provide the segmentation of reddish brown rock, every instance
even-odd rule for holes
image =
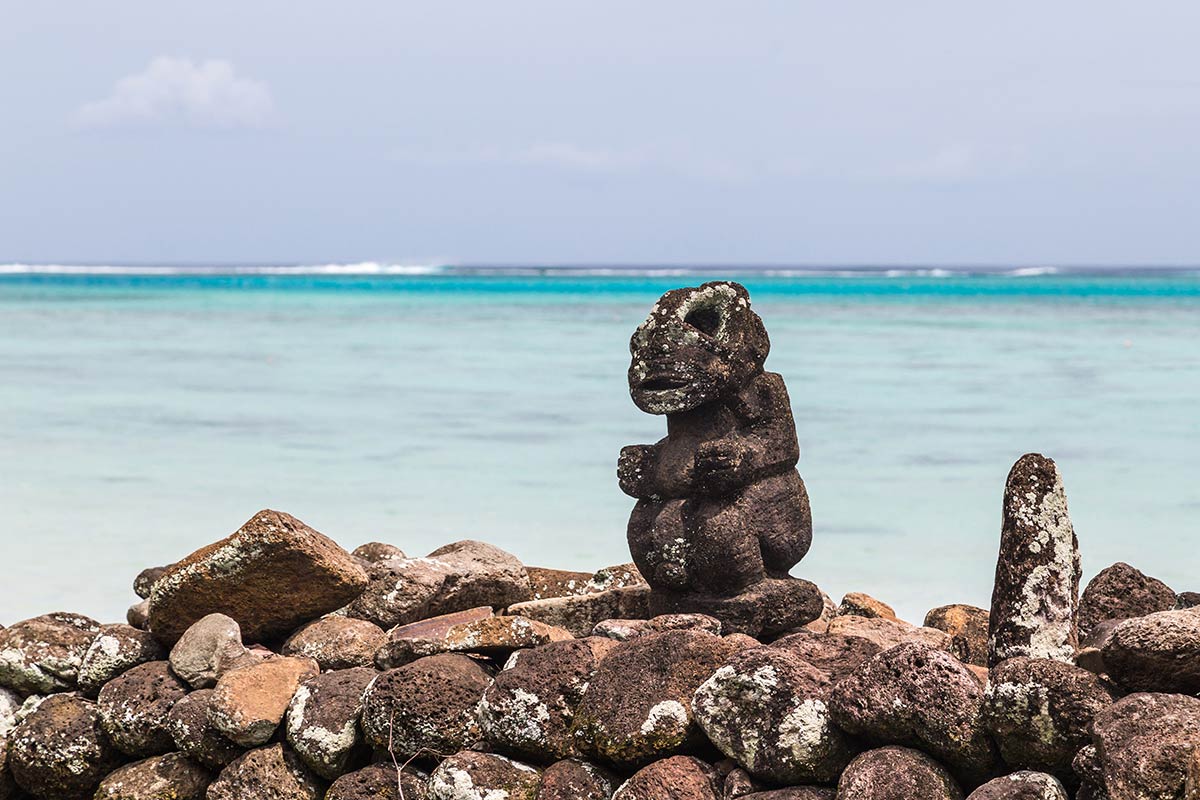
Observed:
[[[230,740],[244,747],[254,747],[268,742],[281,722],[290,703],[301,683],[318,674],[320,668],[311,659],[296,657],[279,657],[229,671],[220,677],[210,701],[208,712],[214,727]]]
[[[948,634],[951,638],[951,653],[964,663],[984,667],[988,667],[988,640],[989,610],[962,604],[953,604],[932,609],[927,614],[924,621],[925,627],[938,629]]]
[[[301,627],[290,636],[281,649],[282,654],[307,657],[316,661],[322,670],[340,670],[373,665],[375,654],[387,639],[386,633],[378,626],[367,621],[338,616],[325,616]]]
[[[845,636],[852,636],[867,639],[885,650],[900,644],[911,642],[920,643],[949,652],[952,642],[950,635],[934,628],[918,627],[903,621],[878,618],[869,618],[852,615],[834,617],[828,625],[827,633]]]
[[[1110,676],[1127,691],[1150,691],[1195,694],[1200,692],[1200,610],[1186,609],[1159,612],[1121,622],[1113,628],[1100,650],[1102,661]]]
[[[1080,598],[1078,616],[1079,636],[1086,637],[1098,623],[1108,620],[1119,620],[1143,616],[1156,612],[1171,610],[1176,607],[1177,598],[1175,592],[1163,582],[1148,576],[1126,563],[1118,562],[1101,571],[1089,582]]]
[[[620,782],[616,775],[591,763],[577,759],[566,759],[553,764],[543,772],[536,800],[609,800]]]
[[[696,689],[739,649],[737,645],[702,631],[684,630],[649,634],[620,644],[602,660],[576,712],[573,728],[581,752],[627,768],[671,755],[699,737],[699,732],[693,720],[691,701]]]
[[[870,639],[833,633],[822,634],[809,631],[800,631],[776,640],[771,646],[787,650],[828,675],[831,682],[836,683],[852,673],[865,661],[882,651],[880,645]]]
[[[0,631],[0,687],[8,687],[24,695],[69,691],[75,688],[81,663],[99,628],[99,622],[83,616],[66,612],[56,612],[16,623]]]
[[[865,593],[857,592],[851,592],[844,596],[838,608],[838,615],[844,616],[849,615],[871,618],[897,619],[894,609],[890,606]]]
[[[402,759],[426,752],[455,753],[479,737],[476,706],[491,682],[491,676],[478,662],[466,656],[455,654],[440,654],[423,658],[401,667],[384,672],[375,678],[364,693],[361,723],[367,742],[377,750],[389,750]]]
[[[830,788],[815,786],[797,786],[743,795],[741,800],[835,800],[835,790]]]
[[[378,673],[372,668],[360,667],[326,672],[308,679],[297,690],[288,708],[286,730],[287,742],[315,774],[331,780],[341,775],[362,743],[358,722],[361,715],[363,692]]]
[[[968,796],[967,800],[1071,800],[1064,786],[1054,776],[1034,771],[1019,771],[1008,775],[994,779],[976,789]]]
[[[718,774],[710,765],[696,758],[685,756],[675,756],[659,761],[653,762],[636,773],[617,790],[611,800],[721,800],[721,785]]]
[[[571,728],[576,708],[593,678],[600,659],[617,647],[617,642],[597,637],[557,642],[533,649],[515,652],[484,694],[478,708],[481,730],[486,739],[501,752],[537,762],[557,760],[573,754],[576,750]]]
[[[491,606],[482,606],[398,626],[387,632],[385,643],[375,652],[374,663],[379,669],[386,670],[401,666],[422,657],[446,652],[446,635],[453,628],[461,624],[478,621],[494,615]]]
[[[427,800],[427,786],[428,776],[410,768],[404,768],[397,781],[397,768],[392,763],[377,763],[342,776],[332,783],[323,800]],[[403,786],[403,798],[400,792],[400,786]]]
[[[403,550],[393,545],[379,542],[369,542],[355,548],[350,555],[369,563],[374,563],[391,559],[403,559],[407,557]]]
[[[125,624],[102,625],[82,659],[78,675],[78,687],[90,696],[95,696],[104,684],[139,664],[166,659],[167,654],[164,648],[151,634]]]
[[[856,757],[848,766],[839,779],[836,797],[840,800],[962,800],[963,793],[951,775],[940,764],[919,751],[901,747],[890,746],[868,751]]]
[[[428,800],[536,800],[540,779],[540,772],[533,767],[498,755],[467,750],[447,758],[431,773],[428,784]]]
[[[1017,656],[1071,661],[1078,644],[1076,617],[1079,593],[1080,563],[1078,544],[1068,512],[1067,501],[1060,472],[1052,460],[1038,454],[1027,454],[1015,463],[1006,482],[1001,540],[990,612],[989,635],[989,666]]]
[[[1200,699],[1176,694],[1137,693],[1130,695],[1099,711],[1093,720],[1093,739],[1095,744],[1097,767],[1109,800],[1163,800],[1182,797],[1192,759],[1200,743],[1197,733],[1200,729]]]
[[[843,730],[877,743],[916,746],[947,764],[963,783],[975,785],[995,775],[998,767],[997,753],[983,725],[981,714],[983,689],[966,667],[948,653],[910,642],[882,652],[859,667],[853,674],[836,685],[831,693],[829,706],[833,719]]]
[[[593,573],[582,572],[536,567],[526,567],[531,589],[530,599],[535,600],[548,598],[587,594],[590,590],[589,585],[593,577]]]
[[[93,800],[205,800],[206,790],[214,775],[177,752],[153,757],[124,766],[109,774],[99,785]]]
[[[139,758],[166,753],[174,749],[174,743],[167,725],[167,716],[173,705],[187,694],[187,687],[172,674],[167,661],[154,661],[136,666],[108,683],[101,689],[97,703],[102,725],[112,742],[124,753]]]
[[[858,749],[831,721],[826,699],[832,686],[828,676],[786,648],[762,647],[740,651],[699,687],[692,701],[694,717],[713,745],[756,777],[774,785],[833,782]]]
[[[172,567],[155,583],[150,599],[149,628],[159,639],[172,645],[192,623],[211,613],[223,613],[239,622],[244,638],[257,643],[287,634],[303,623],[344,606],[360,595],[368,579],[359,562],[329,539],[288,514],[267,510],[258,513],[230,537],[198,550]]]
[[[493,545],[473,540],[464,540],[446,545],[430,553],[427,558],[447,566],[450,571],[432,603],[430,610],[434,616],[486,605],[501,608],[532,599],[529,578],[523,565],[515,556]]]
[[[90,797],[102,778],[121,763],[121,756],[100,725],[100,715],[94,702],[73,694],[56,694],[45,699],[14,728],[8,738],[8,766],[16,783],[29,794],[45,800],[82,800]]]
[[[495,658],[503,658],[515,650],[531,648],[554,642],[570,640],[574,638],[570,632],[561,628],[519,616],[494,616],[478,620],[459,624],[448,630],[445,637],[445,649],[450,652],[472,653]]]
[[[593,635],[602,636],[620,641],[624,641],[646,633],[670,630],[702,630],[719,636],[722,632],[722,625],[719,619],[703,614],[691,613],[659,615],[649,620],[630,620],[610,619],[597,624],[593,630]]]
[[[177,701],[172,707],[167,717],[167,727],[178,750],[191,759],[212,770],[220,770],[242,754],[243,749],[229,740],[213,726],[208,714],[213,689],[202,689],[190,693]]]
[[[276,744],[248,751],[223,769],[218,777],[209,787],[205,800],[321,800],[322,794],[319,782],[305,767],[297,756],[281,744]]]
[[[598,623],[610,619],[650,619],[649,588],[643,585],[633,585],[589,594],[557,598],[549,598],[513,604],[507,609],[507,613],[522,616],[567,629],[578,638],[590,635]]]

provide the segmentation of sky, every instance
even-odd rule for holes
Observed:
[[[473,2],[440,3],[259,1],[19,3],[0,6],[0,263],[320,263],[374,260],[398,263],[1008,264],[1200,264],[1200,47],[1200,4],[1170,0],[1153,3],[749,2]]]

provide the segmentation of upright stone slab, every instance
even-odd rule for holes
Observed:
[[[1060,472],[1052,460],[1039,454],[1027,454],[1016,462],[1009,474],[1005,490],[1001,539],[989,621],[989,662],[992,666],[1008,658],[1022,656],[1070,661],[1078,645],[1076,618],[1079,594],[1080,566],[1078,543],[1069,517],[1066,497]]]

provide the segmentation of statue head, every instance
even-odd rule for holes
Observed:
[[[628,376],[631,395],[636,405],[646,413],[669,414],[692,410],[728,394],[735,393],[761,371],[769,350],[769,341],[761,319],[750,308],[749,292],[740,284],[722,281],[669,291],[662,296],[632,336],[630,346],[632,358]]]

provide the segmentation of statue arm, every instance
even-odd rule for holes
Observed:
[[[638,499],[649,498],[658,493],[656,475],[659,454],[661,449],[661,443],[652,445],[642,444],[624,446],[620,453],[617,466],[617,474],[620,487],[625,494]]]
[[[731,407],[744,424],[725,438],[703,444],[696,454],[696,472],[701,490],[715,494],[732,493],[763,478],[793,468],[799,460],[799,447],[787,392],[781,377],[773,373],[763,373],[740,392]]]

